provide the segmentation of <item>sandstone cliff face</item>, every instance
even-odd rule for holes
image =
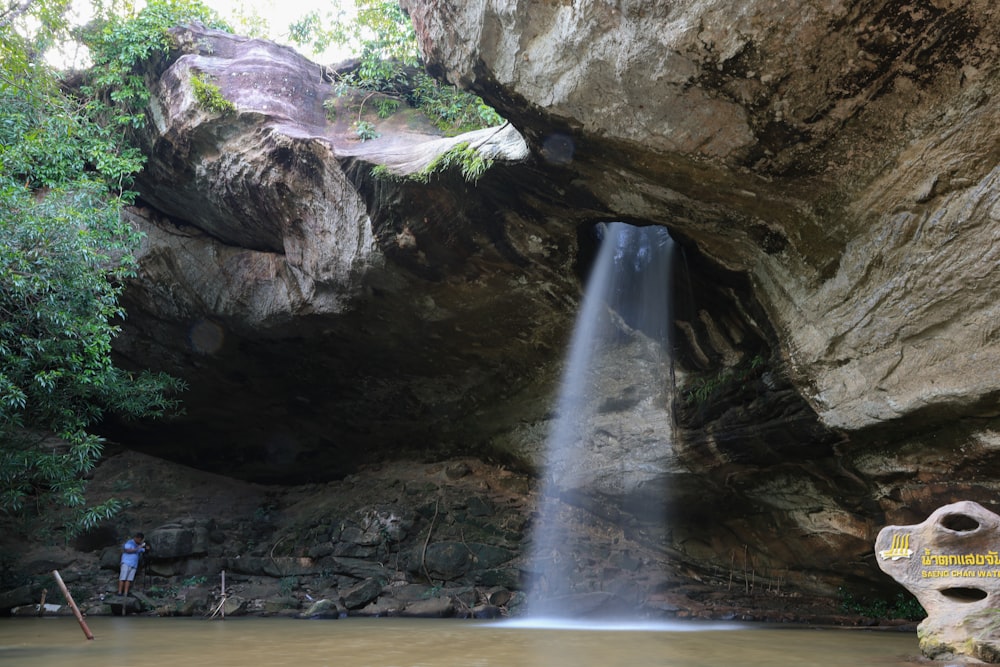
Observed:
[[[734,8],[723,2],[531,3],[430,3],[408,0],[432,68],[491,96],[503,111],[516,117],[524,109],[541,114],[549,126],[526,131],[543,148],[551,127],[563,126],[580,137],[573,160],[595,197],[618,216],[660,222],[695,240],[715,260],[750,273],[805,395],[827,424],[854,430],[948,402],[970,403],[997,387],[991,336],[996,289],[992,238],[996,235],[995,115],[988,101],[996,90],[996,26],[989,3],[909,2],[749,2]],[[504,102],[519,99],[520,109]]]
[[[889,516],[921,517],[944,501],[965,497],[989,500],[996,486],[995,423],[997,388],[996,302],[998,297],[996,183],[997,114],[990,101],[997,93],[996,21],[989,3],[913,2],[749,2],[616,3],[434,2],[406,0],[431,69],[482,94],[522,127],[533,149],[542,156],[554,142],[574,149],[562,163],[608,215],[665,225],[714,261],[748,276],[794,390],[819,417],[816,425],[796,407],[781,415],[779,401],[755,407],[753,390],[737,396],[756,425],[783,424],[762,436],[755,428],[735,437],[724,421],[688,420],[693,429],[679,446],[718,485],[705,514],[715,520],[747,500],[778,523],[778,530],[761,532],[760,521],[725,518],[746,544],[765,544],[779,562],[797,562],[854,575],[870,560],[871,524]],[[801,438],[781,432],[794,423]],[[690,522],[696,533],[719,534]],[[701,552],[711,561],[718,543]]]
[[[627,401],[616,403],[599,437],[652,449],[625,485],[595,474],[591,488],[562,488],[565,499],[607,518],[615,507],[660,502],[673,519],[666,533],[635,516],[627,535],[704,577],[741,571],[775,584],[829,592],[846,581],[883,582],[870,548],[882,524],[917,522],[942,503],[962,498],[989,504],[997,486],[996,395],[997,211],[997,25],[988,2],[800,2],[558,3],[406,0],[431,70],[481,94],[512,123],[500,133],[478,136],[501,160],[474,186],[447,175],[426,185],[375,179],[372,165],[411,174],[454,143],[408,115],[377,121],[382,137],[360,144],[348,127],[358,108],[342,98],[335,119],[328,119],[322,103],[335,97],[321,67],[265,43],[194,29],[180,32],[181,49],[151,74],[155,93],[147,170],[135,219],[148,234],[120,353],[137,364],[158,366],[189,379],[188,416],[165,426],[109,425],[109,433],[180,460],[257,479],[331,478],[375,457],[473,452],[528,468],[541,458],[551,397],[598,221],[666,225],[683,247],[677,278],[677,391],[672,404],[645,415]],[[196,106],[188,80],[194,71],[208,75],[237,106],[235,115],[210,115]],[[660,396],[668,386],[611,385],[610,392]]]

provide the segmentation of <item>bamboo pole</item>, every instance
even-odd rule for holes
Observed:
[[[221,613],[221,619],[225,621],[225,606],[227,601],[225,583],[225,570],[221,570],[221,590],[219,603],[214,609],[210,617],[213,619]]]
[[[56,581],[73,612],[85,635],[88,640],[93,640],[94,636],[87,625],[83,617],[61,577],[57,570],[53,570],[52,573]]]

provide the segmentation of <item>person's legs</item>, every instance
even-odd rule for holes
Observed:
[[[118,595],[128,595],[131,585],[131,583],[135,575],[136,569],[122,563],[120,572],[118,590]]]

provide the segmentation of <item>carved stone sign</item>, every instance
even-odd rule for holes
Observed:
[[[991,663],[1000,663],[1000,516],[973,502],[964,501],[941,507],[920,524],[908,526],[887,526],[880,531],[875,544],[876,557],[880,568],[913,593],[928,614],[917,628],[921,652],[928,658],[947,659],[965,656]]]

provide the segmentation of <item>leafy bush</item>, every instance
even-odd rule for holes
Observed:
[[[192,86],[196,100],[199,106],[210,112],[225,115],[236,111],[236,107],[234,103],[224,97],[217,85],[205,79],[204,75],[195,72],[191,77]]]
[[[337,83],[336,94],[341,95],[352,89],[389,94],[420,110],[444,132],[454,134],[501,124],[504,119],[479,97],[433,79],[424,72],[412,23],[395,0],[357,0],[357,16],[349,20],[343,17],[323,16],[314,11],[290,26],[291,40],[301,45],[309,45],[320,52],[333,43],[355,48],[360,54],[360,63],[356,70],[341,75]]]
[[[908,593],[900,592],[892,599],[880,598],[870,599],[866,598],[857,598],[847,590],[839,588],[840,606],[843,611],[865,617],[883,619],[904,619],[912,621],[919,621],[926,617],[926,612],[917,600]]]
[[[82,35],[84,43],[89,47],[93,61],[91,83],[83,89],[94,109],[114,125],[135,128],[145,125],[145,113],[149,100],[149,91],[145,81],[143,67],[151,58],[167,54],[172,44],[169,30],[174,27],[198,21],[209,27],[226,30],[230,29],[214,12],[197,0],[149,0],[143,9],[134,15],[107,14],[93,23]]]
[[[373,123],[363,120],[359,120],[354,123],[355,132],[362,141],[368,141],[379,137],[380,133],[377,132]]]
[[[398,109],[400,104],[399,100],[390,98],[379,98],[374,102],[379,118],[386,118],[392,115]]]
[[[140,14],[124,18],[100,13],[87,36],[96,63],[86,86],[68,94],[41,61],[45,46],[67,37],[62,15],[68,4],[59,0],[38,0],[23,4],[25,21],[4,19],[12,14],[0,12],[0,105],[5,110],[0,123],[0,513],[24,517],[33,530],[45,529],[32,519],[45,505],[61,506],[67,536],[91,528],[123,507],[114,499],[87,508],[83,494],[86,476],[102,455],[103,443],[91,430],[108,412],[128,418],[162,416],[179,408],[174,394],[184,388],[181,382],[164,374],[127,371],[112,364],[110,348],[124,313],[118,302],[125,282],[136,270],[133,254],[140,236],[121,216],[122,207],[134,199],[129,187],[144,159],[128,139],[129,130],[142,125],[148,96],[142,77],[143,61],[169,48],[168,28],[192,18],[211,21],[211,14],[199,3],[179,0],[151,0]]]

